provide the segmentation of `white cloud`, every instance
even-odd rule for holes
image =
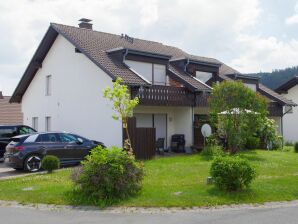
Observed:
[[[297,2],[295,7],[295,11],[294,15],[290,16],[291,17],[286,18],[285,23],[288,25],[293,25],[298,24],[298,2]]]
[[[1,37],[0,46],[0,90],[5,88],[9,92],[4,94],[11,94],[46,30],[50,22],[55,22],[77,26],[77,19],[84,17],[93,19],[94,29],[118,34],[126,33],[132,36],[152,40],[179,47],[190,53],[205,56],[214,57],[234,66],[242,72],[265,70],[292,65],[294,58],[297,58],[297,41],[293,39],[289,42],[282,41],[277,37],[251,35],[250,30],[262,19],[263,11],[258,0],[231,0],[227,1],[217,0],[94,0],[45,0],[41,1],[25,0],[11,0],[9,1],[0,1],[0,33]]]
[[[243,46],[241,50],[242,54],[240,54],[238,58],[236,58],[231,61],[231,65],[241,71],[247,72],[270,71],[274,68],[281,68],[290,66],[297,65],[298,51],[298,40],[293,39],[288,42],[286,42],[279,40],[275,37],[269,37],[265,38],[254,36],[243,35],[239,36],[237,41]]]

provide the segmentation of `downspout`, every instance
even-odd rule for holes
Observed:
[[[189,58],[187,58],[186,64],[184,65],[184,69],[185,73],[187,70],[187,66],[188,66],[190,62],[189,63]]]
[[[128,49],[125,49],[125,51],[123,55],[123,63],[125,63],[126,57],[128,53]]]

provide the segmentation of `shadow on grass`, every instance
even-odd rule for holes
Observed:
[[[247,151],[243,151],[240,153],[239,154],[240,157],[246,159],[250,161],[256,161],[254,162],[261,161],[266,161],[266,159],[261,157],[260,158],[260,154],[259,156],[256,151],[252,150],[245,150]]]
[[[128,200],[126,199],[131,199],[138,196],[139,193],[137,193],[127,198],[121,199],[109,199],[103,200],[93,196],[94,195],[85,195],[81,190],[77,189],[75,189],[65,192],[65,197],[70,205],[75,206],[94,206],[102,209],[111,206],[116,206],[120,204],[121,204],[121,202]]]
[[[242,190],[229,192],[227,191],[221,190],[215,186],[211,188],[207,190],[207,191],[210,196],[212,196],[224,199],[234,203],[240,203],[249,202],[258,195],[250,188],[247,188]]]

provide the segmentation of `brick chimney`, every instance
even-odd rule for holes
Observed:
[[[78,24],[80,28],[91,29],[92,31],[92,25],[94,25],[90,23],[92,20],[85,18],[81,18],[79,21],[81,22]]]
[[[3,99],[4,98],[1,90],[0,92],[0,99]]]

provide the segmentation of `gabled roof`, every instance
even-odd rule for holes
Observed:
[[[293,101],[289,100],[283,96],[272,90],[263,85],[264,84],[259,83],[257,91],[264,95],[270,99],[279,103],[282,105],[296,106],[296,105]],[[228,77],[228,76],[222,73],[218,76],[223,80],[227,81],[231,81],[234,80]],[[230,75],[231,70],[230,69],[227,65],[226,72],[227,70]],[[235,70],[234,70],[234,71],[238,72]],[[235,74],[237,74],[236,72]],[[239,72],[238,74],[240,74]]]
[[[179,67],[175,65],[174,61],[181,60],[188,60],[206,65],[219,67],[219,76],[229,78],[225,75],[232,74],[241,74],[241,73],[215,59],[188,54],[179,48],[162,44],[162,43],[134,38],[133,41],[129,41],[122,36],[113,34],[96,31],[89,29],[81,28],[59,24],[51,23],[46,33],[15,90],[10,102],[21,102],[22,97],[39,68],[42,66],[42,62],[55,40],[58,34],[61,35],[74,45],[77,50],[85,55],[112,78],[121,77],[124,83],[128,85],[134,85],[138,86],[145,85],[151,85],[147,81],[131,69],[121,60],[119,60],[119,55],[112,52],[127,50],[138,54],[143,53],[164,58],[169,61],[168,66],[168,72],[187,87],[195,91],[210,91],[211,87],[194,78]],[[267,93],[282,102],[287,102],[277,94],[273,92]]]
[[[132,70],[115,55],[110,53],[114,50],[129,49],[130,51],[151,53],[151,54],[167,56],[171,59],[180,58],[188,58],[205,63],[213,64],[215,63],[219,64],[220,62],[215,59],[190,55],[178,48],[162,44],[162,43],[134,38],[133,41],[128,41],[120,35],[111,34],[92,30],[59,24],[51,23],[49,28],[39,46],[28,66],[11,99],[11,102],[21,102],[22,97],[29,85],[31,81],[41,65],[44,58],[54,42],[58,34],[61,35],[74,45],[77,50],[85,55],[93,62],[115,80],[117,77],[121,77],[124,83],[128,85],[151,85],[139,75],[138,75]],[[203,87],[202,91],[206,89],[206,86],[193,79],[192,81],[194,88]],[[176,74],[181,75],[186,75],[183,73],[176,71]]]
[[[297,85],[298,85],[298,76],[294,76],[274,90],[277,92],[280,93],[285,93],[290,89]]]

